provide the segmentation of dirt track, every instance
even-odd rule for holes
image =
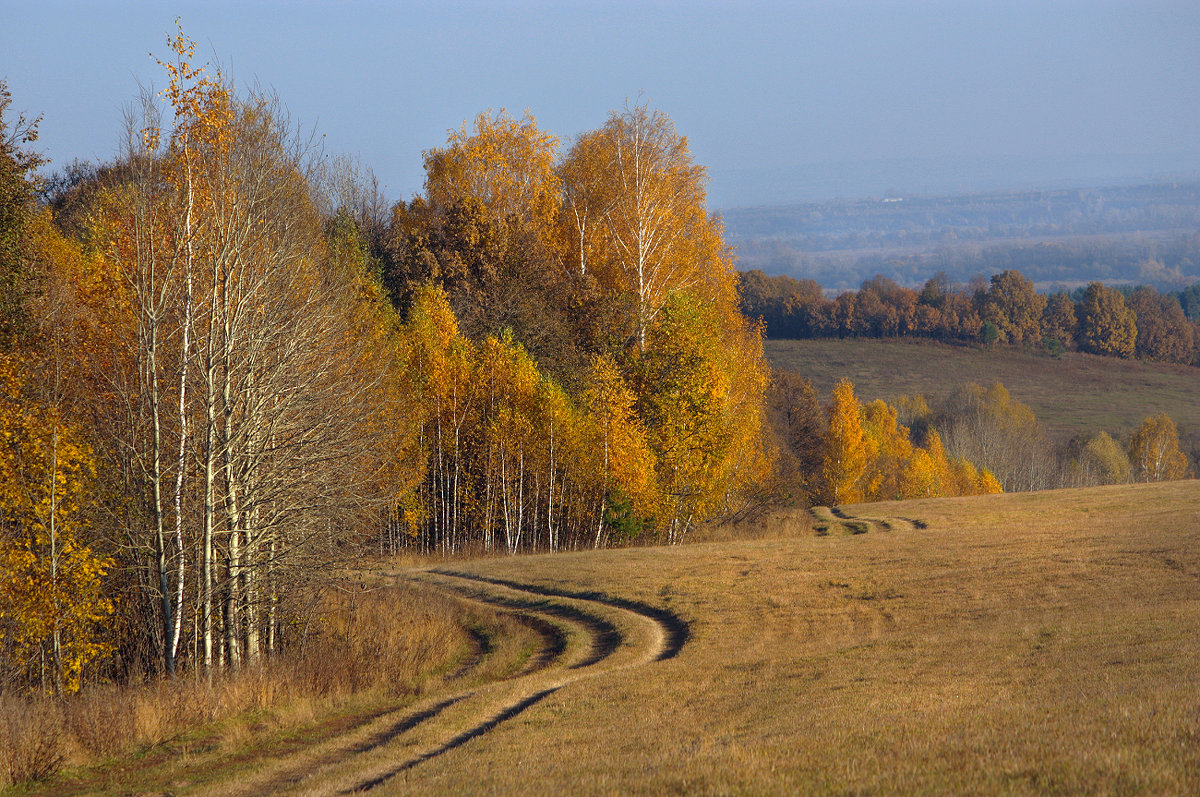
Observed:
[[[384,785],[403,790],[411,770],[495,730],[501,733],[503,724],[575,681],[630,667],[644,666],[674,656],[688,639],[687,623],[664,609],[598,593],[578,593],[543,588],[448,570],[426,570],[409,572],[405,577],[455,594],[464,599],[515,614],[539,635],[541,644],[517,675],[470,689],[453,689],[488,651],[485,643],[478,644],[474,657],[448,679],[447,688],[410,707],[378,716],[341,736],[317,745],[300,755],[270,765],[237,784],[223,784],[222,794],[349,794],[370,791]]]

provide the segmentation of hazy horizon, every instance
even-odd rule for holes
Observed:
[[[298,123],[317,130],[328,152],[356,156],[375,171],[389,200],[405,198],[422,189],[421,152],[444,142],[446,131],[490,108],[527,109],[564,142],[603,123],[609,111],[640,95],[672,117],[711,176],[709,205],[713,208],[781,204],[894,192],[927,194],[1114,184],[1200,176],[1200,5],[1172,0],[1145,2],[985,2],[854,0],[848,2],[638,3],[463,2],[431,8],[419,3],[356,2],[160,3],[5,2],[6,23],[0,31],[0,72],[13,94],[13,111],[44,115],[38,148],[62,168],[74,158],[105,160],[115,153],[122,109],[142,86],[162,86],[163,76],[148,53],[162,54],[176,14],[205,59],[218,59],[241,87],[255,83],[275,90]]]
[[[926,159],[902,159],[798,165],[750,170],[730,170],[724,174],[719,166],[711,169],[713,180],[722,182],[725,201],[717,209],[769,207],[863,199],[950,196],[1006,192],[1092,189],[1160,183],[1200,181],[1200,155],[1178,153],[1158,156],[1122,155],[1054,158]]]

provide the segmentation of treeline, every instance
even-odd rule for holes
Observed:
[[[909,426],[902,424],[900,410],[878,399],[863,405],[855,395],[853,384],[846,379],[836,384],[828,403],[822,404],[810,381],[792,372],[777,373],[770,395],[770,416],[781,448],[777,476],[780,492],[801,505],[829,505],[909,498],[973,495],[1002,492],[1001,484],[990,470],[978,468],[971,460],[948,453],[936,428],[925,422],[915,440]]]
[[[127,116],[121,153],[109,164],[77,164],[39,186],[35,122],[4,120],[10,95],[0,96],[0,688],[73,692],[85,678],[239,667],[301,644],[312,583],[337,563],[367,552],[549,551],[644,540],[680,543],[696,524],[738,507],[771,472],[762,404],[767,381],[759,328],[739,313],[736,273],[718,221],[705,211],[705,174],[666,115],[639,103],[564,147],[531,119],[486,113],[425,155],[425,193],[390,208],[361,169],[310,150],[272,96],[234,93],[228,80],[193,64],[194,44],[181,33],[171,39],[164,93],[142,95]]]
[[[1044,295],[1018,270],[1005,270],[987,281],[977,277],[966,285],[955,285],[943,273],[930,278],[918,292],[879,275],[859,287],[830,299],[816,282],[752,271],[744,273],[740,287],[745,313],[762,319],[767,336],[776,338],[859,337],[882,338],[916,337],[942,341],[1043,347],[1055,355],[1071,348],[1103,355],[1185,364],[1200,365],[1200,284],[1178,292],[1161,293],[1148,285],[1126,290],[1095,282],[1073,292]]]
[[[822,404],[810,381],[793,372],[779,372],[770,392],[770,417],[781,447],[777,476],[781,491],[803,505],[994,493],[1182,479],[1192,474],[1191,464],[1180,448],[1177,427],[1166,413],[1149,417],[1122,443],[1103,430],[1077,437],[1056,445],[1030,408],[1012,398],[1003,385],[964,384],[935,401],[921,395],[903,397],[893,405],[877,400],[862,405],[848,380],[836,385],[828,403]]]

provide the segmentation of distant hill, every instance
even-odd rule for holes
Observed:
[[[1083,189],[1098,186],[1123,186],[1170,182],[1186,182],[1200,179],[1200,150],[1152,155],[1088,155],[1044,157],[990,157],[886,158],[837,162],[781,164],[764,167],[748,167],[715,163],[708,168],[711,176],[710,196],[718,207],[728,208],[779,205],[866,197],[956,195],[990,192],[1015,192],[1033,190]]]
[[[727,237],[739,256],[739,267],[816,280],[828,289],[850,289],[878,273],[904,284],[918,285],[938,270],[960,282],[1014,267],[1041,285],[1074,285],[1094,279],[1140,283],[1177,289],[1200,279],[1200,181],[1089,189],[982,193],[951,196],[882,196],[872,199],[842,200],[723,211]]]

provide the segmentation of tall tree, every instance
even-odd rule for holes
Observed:
[[[501,336],[506,328],[544,365],[559,375],[585,367],[575,342],[577,321],[568,313],[569,275],[564,267],[559,221],[562,188],[555,167],[558,139],[539,129],[531,115],[517,121],[502,112],[479,114],[473,127],[452,131],[445,146],[425,152],[426,196],[396,206],[393,219],[392,254],[387,279],[398,304],[405,309],[415,287],[431,281],[444,287],[459,323],[470,337]]]
[[[1046,297],[1037,293],[1032,282],[1016,270],[1007,270],[993,276],[983,304],[983,319],[995,324],[1003,340],[1016,344],[1040,342],[1042,335],[1042,319],[1047,303]]]
[[[779,462],[779,474],[783,482],[782,488],[792,497],[808,500],[816,496],[820,491],[827,420],[811,381],[791,371],[776,371],[769,392],[771,420],[782,450]]]
[[[27,394],[22,362],[11,355],[0,357],[0,612],[0,683],[36,687],[59,694],[78,690],[84,665],[107,649],[98,629],[114,609],[102,589],[102,578],[113,563],[90,547],[87,534],[90,509],[95,503],[96,460],[79,426],[64,418],[58,407],[44,405]]]
[[[626,383],[613,359],[607,355],[596,355],[587,376],[583,401],[595,425],[597,449],[600,453],[601,496],[603,503],[598,512],[594,545],[599,548],[603,540],[605,510],[619,506],[635,517],[649,518],[653,516],[658,500],[654,475],[655,457],[650,448],[646,431],[636,411],[636,396]]]
[[[129,119],[125,164],[94,212],[93,240],[99,241],[130,322],[109,325],[131,333],[112,337],[117,350],[107,379],[122,468],[135,511],[128,514],[128,550],[148,562],[142,593],[153,598],[159,666],[171,672],[192,627],[203,663],[239,664],[276,649],[290,591],[300,573],[292,566],[315,554],[315,543],[377,522],[399,490],[385,475],[403,472],[391,463],[406,452],[404,406],[398,391],[398,353],[389,342],[395,322],[363,259],[353,257],[345,241],[328,238],[318,205],[311,151],[270,96],[236,97],[220,76],[208,78],[190,62],[195,46],[181,33],[172,38],[165,121],[153,95],[143,96],[142,115]]]
[[[854,386],[847,380],[843,379],[833,388],[831,404],[828,409],[828,439],[823,471],[826,492],[823,498],[832,505],[853,503],[863,500],[860,482],[868,463],[861,416],[861,405],[854,393]]]
[[[574,180],[567,189],[574,202],[572,213],[599,213],[603,234],[600,253],[592,255],[592,268],[603,289],[628,296],[630,336],[643,349],[648,329],[672,292],[700,287],[712,269],[724,270],[717,261],[725,257],[719,227],[705,212],[704,169],[693,164],[686,138],[679,135],[669,117],[642,102],[612,114],[600,130],[580,138],[566,160],[568,164],[601,162],[605,166],[569,169],[567,175]]]
[[[1186,321],[1182,308],[1174,296],[1161,294],[1152,288],[1144,286],[1134,291],[1128,301],[1128,307],[1135,313],[1137,332],[1135,352],[1139,357],[1157,361],[1189,364],[1194,356],[1193,326]]]
[[[1128,482],[1131,476],[1131,465],[1127,451],[1105,431],[1100,431],[1088,439],[1084,446],[1079,459],[1080,470],[1084,484],[1120,484]]]
[[[1048,297],[1046,305],[1042,318],[1042,331],[1045,339],[1056,340],[1065,347],[1073,344],[1078,322],[1075,309],[1075,304],[1067,294],[1059,292]]]
[[[1181,479],[1186,477],[1188,470],[1187,456],[1179,448],[1177,429],[1172,419],[1165,413],[1146,418],[1131,436],[1129,443],[1129,458],[1132,464],[1134,478],[1139,481],[1154,482]]]
[[[480,113],[471,130],[464,124],[459,130],[451,132],[446,145],[426,151],[424,155],[427,199],[433,208],[449,208],[466,197],[478,198],[492,219],[514,219],[528,225],[533,232],[548,239],[554,234],[560,207],[560,182],[554,166],[559,144],[557,137],[539,129],[534,118],[527,113],[521,120],[513,119],[503,109],[495,113]]]
[[[1136,314],[1126,304],[1123,295],[1114,289],[1094,281],[1087,286],[1079,311],[1079,347],[1093,353],[1129,358],[1134,356],[1137,336]]]

